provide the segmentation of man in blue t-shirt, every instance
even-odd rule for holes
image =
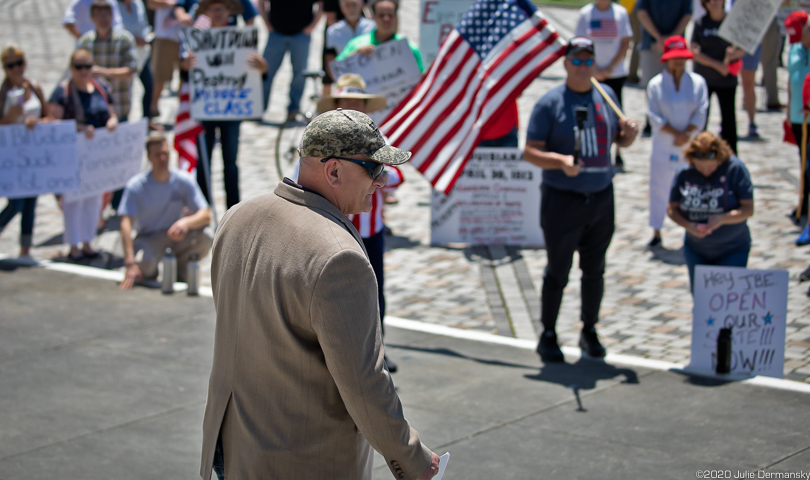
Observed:
[[[541,320],[544,330],[540,337],[537,350],[544,362],[563,362],[564,358],[558,343],[555,328],[564,289],[567,284],[574,253],[579,251],[582,274],[581,291],[583,328],[579,345],[591,357],[604,357],[605,350],[600,343],[595,329],[604,288],[605,255],[614,230],[614,204],[610,152],[613,141],[622,147],[630,146],[637,134],[637,123],[631,119],[619,120],[607,102],[591,84],[591,78],[596,72],[593,42],[586,37],[575,37],[567,44],[564,63],[567,74],[566,82],[543,96],[535,106],[529,121],[524,159],[543,169],[540,222],[544,232],[548,261],[543,281]],[[614,103],[618,103],[610,87],[602,86]]]
[[[209,206],[194,178],[184,172],[169,167],[169,148],[165,136],[154,134],[147,139],[146,146],[147,157],[152,168],[131,178],[127,183],[118,212],[121,217],[120,231],[127,275],[119,287],[123,290],[130,290],[137,280],[147,282],[157,279],[158,266],[167,248],[171,248],[177,259],[177,279],[185,282],[186,268],[190,256],[195,253],[200,259],[209,253],[214,238],[206,229],[211,220]],[[137,229],[137,235],[133,242],[132,229]],[[136,260],[136,254],[143,251],[141,260]]]

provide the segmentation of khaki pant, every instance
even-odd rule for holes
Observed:
[[[153,280],[157,278],[159,265],[167,248],[171,249],[177,260],[177,279],[181,282],[185,281],[187,264],[190,255],[195,252],[201,259],[209,253],[214,239],[208,229],[190,230],[181,242],[172,241],[165,232],[156,232],[144,235],[138,235],[133,242],[136,257],[139,252],[143,252],[142,258],[138,263],[145,280]]]

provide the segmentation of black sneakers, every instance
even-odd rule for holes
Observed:
[[[552,331],[544,331],[541,335],[536,350],[542,360],[547,363],[559,363],[564,362],[564,356],[558,344],[556,332]]]
[[[591,327],[582,330],[580,338],[579,345],[583,352],[588,356],[594,358],[603,358],[606,354],[605,348],[601,345],[595,328]]]

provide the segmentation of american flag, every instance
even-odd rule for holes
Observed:
[[[445,40],[429,71],[409,95],[389,115],[379,128],[394,146],[414,152],[412,163],[439,191],[449,193],[486,129],[540,73],[564,54],[565,43],[529,0],[478,0],[466,13]]]
[[[196,169],[198,160],[197,145],[197,138],[203,131],[203,127],[190,116],[190,88],[188,82],[183,82],[180,91],[176,122],[174,128],[174,147],[178,153],[178,168],[191,172]]]
[[[589,24],[589,36],[593,39],[602,38],[615,39],[619,37],[618,30],[618,25],[614,18],[602,18],[600,19],[592,19]]]

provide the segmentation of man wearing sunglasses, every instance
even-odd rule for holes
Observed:
[[[583,324],[579,344],[584,353],[591,357],[605,357],[605,350],[599,341],[595,327],[603,294],[606,252],[614,231],[614,201],[612,184],[613,172],[610,159],[611,144],[615,142],[622,147],[630,146],[637,134],[637,125],[632,119],[620,120],[591,83],[591,78],[596,72],[593,41],[584,37],[574,37],[568,42],[565,52],[564,66],[567,73],[566,83],[545,94],[534,107],[527,130],[527,142],[523,158],[543,169],[540,222],[544,232],[548,261],[543,280],[541,320],[544,330],[540,336],[537,351],[544,362],[564,362],[556,332],[556,324],[575,251],[579,253],[581,273],[581,320]],[[610,86],[601,85],[614,102],[618,103]]]
[[[381,453],[395,478],[430,479],[438,472],[438,456],[422,444],[417,433],[409,424],[384,361],[375,277],[359,235],[346,216],[370,210],[372,194],[384,184],[383,165],[399,165],[410,159],[410,153],[387,145],[369,116],[353,110],[334,110],[318,116],[307,126],[301,142],[298,184],[285,177],[273,192],[251,198],[227,210],[214,242],[212,258],[212,285],[217,315],[213,365],[205,414],[201,476],[208,480],[213,469],[220,478],[292,478],[300,480],[331,478],[371,479],[372,447]]]

